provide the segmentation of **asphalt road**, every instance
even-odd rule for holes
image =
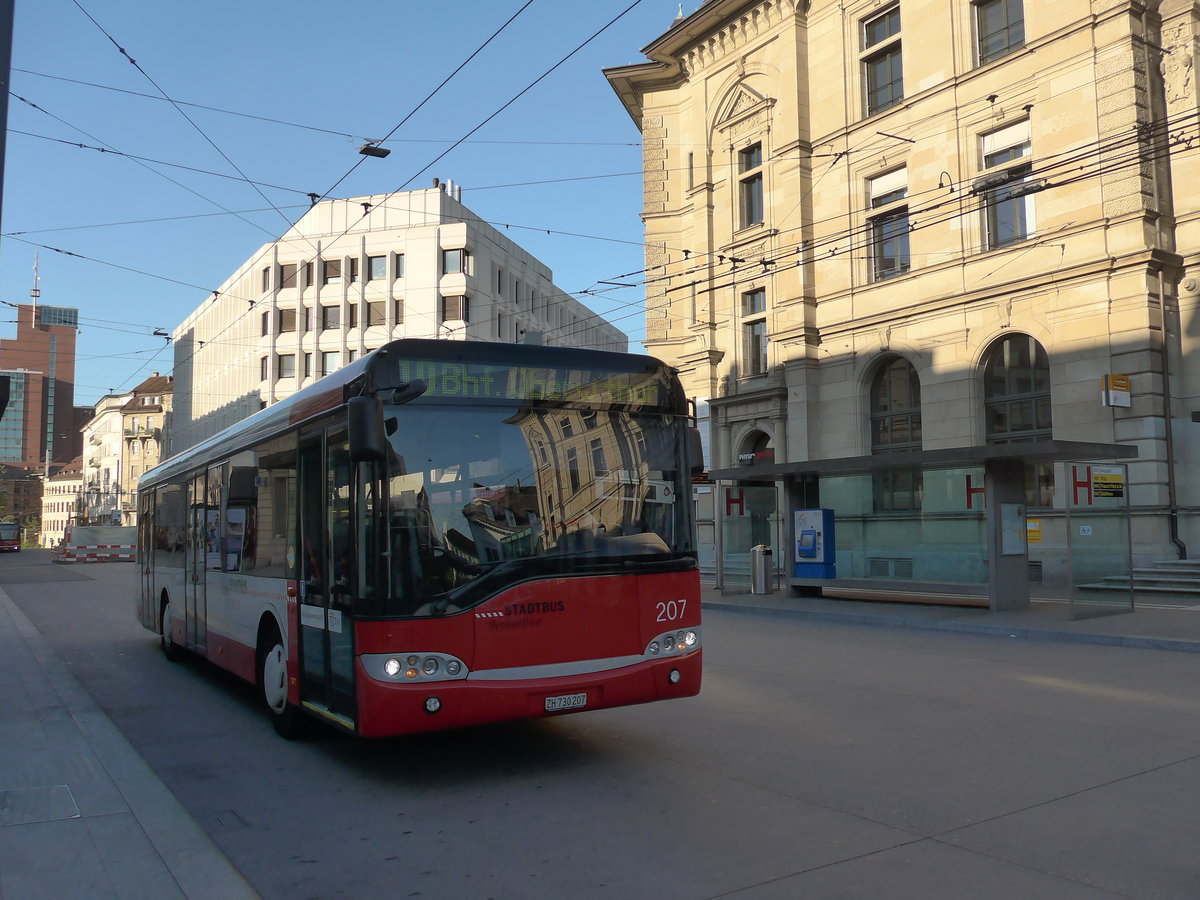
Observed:
[[[365,743],[330,734],[293,744],[276,737],[250,688],[197,660],[173,666],[133,615],[134,565],[52,566],[43,553],[0,558],[0,582],[144,758],[264,898],[851,897],[1043,898],[1200,897],[1200,698],[1196,655],[853,625],[825,624],[713,611],[705,616],[705,689],[689,700],[420,737]]]

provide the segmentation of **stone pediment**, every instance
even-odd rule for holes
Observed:
[[[730,93],[725,100],[716,119],[716,126],[721,127],[726,127],[761,108],[766,99],[745,85],[738,85]]]

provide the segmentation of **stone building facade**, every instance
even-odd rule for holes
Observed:
[[[905,450],[935,450],[1044,439],[1128,444],[1139,450],[1128,470],[1134,555],[1141,561],[1200,553],[1200,447],[1193,417],[1200,404],[1197,239],[1200,228],[1200,115],[1195,68],[1200,12],[1191,2],[1106,0],[709,0],[642,49],[649,61],[608,69],[607,78],[644,136],[647,350],[679,367],[691,396],[712,401],[714,469],[756,460],[826,460]],[[1066,492],[1063,471],[1030,471],[1029,509],[1053,513]],[[874,485],[876,511],[919,507],[923,487],[917,477]],[[1101,403],[1102,378],[1113,375],[1122,391]]]

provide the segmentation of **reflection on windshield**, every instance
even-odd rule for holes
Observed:
[[[399,406],[387,410],[397,425],[390,438],[393,452],[388,464],[389,592],[396,614],[430,615],[462,608],[467,586],[490,573],[523,570],[539,561],[602,561],[628,557],[653,557],[691,550],[677,497],[687,502],[681,479],[683,422],[671,417],[568,408],[438,407]]]

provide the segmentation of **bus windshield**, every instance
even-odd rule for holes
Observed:
[[[369,587],[363,596],[366,614],[423,616],[450,613],[482,601],[514,580],[583,569],[597,571],[629,563],[670,561],[692,553],[685,484],[685,418],[675,415],[557,406],[413,404],[386,408],[391,447],[381,497],[386,497],[386,528],[380,529],[379,564],[367,563]]]
[[[17,539],[19,535],[19,527],[14,523],[0,523],[0,540],[13,541]]]

